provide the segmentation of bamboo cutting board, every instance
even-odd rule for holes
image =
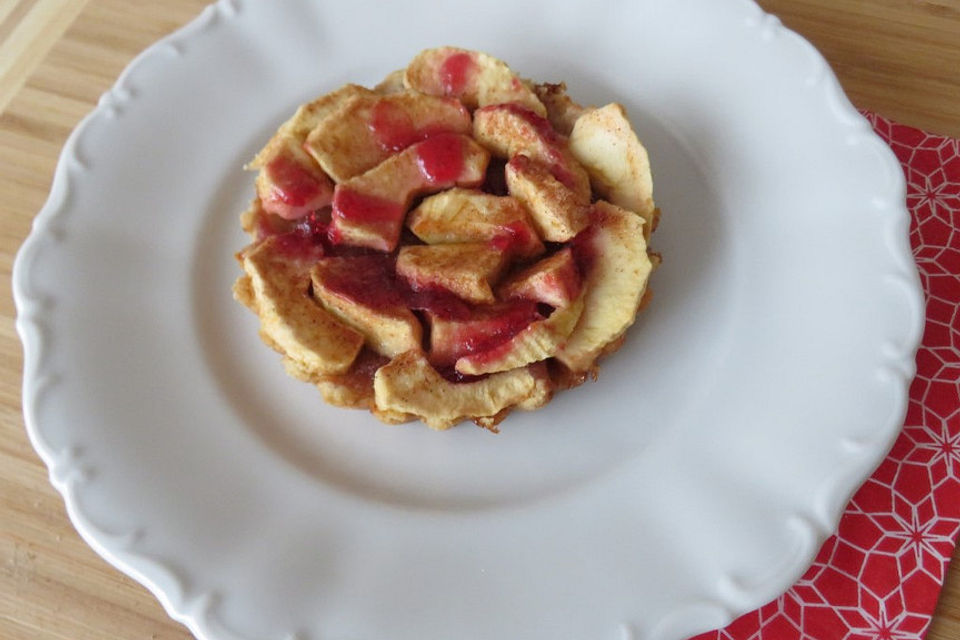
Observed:
[[[125,66],[142,49],[197,15],[206,3],[201,0],[0,0],[0,258],[0,321],[0,586],[0,638],[7,640],[101,640],[105,638],[168,640],[188,640],[191,634],[167,617],[155,599],[143,588],[105,563],[76,535],[65,514],[62,500],[48,483],[47,472],[26,438],[21,414],[20,391],[22,356],[15,330],[10,278],[13,258],[36,213],[44,203],[61,146],[74,126],[92,107]],[[811,39],[832,63],[854,103],[900,121],[936,132],[960,137],[960,0],[763,0],[764,8],[779,14],[787,24]],[[957,553],[928,640],[960,639],[960,557]]]

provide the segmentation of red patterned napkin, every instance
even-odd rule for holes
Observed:
[[[740,617],[724,629],[697,636],[696,640],[920,640],[927,630],[960,529],[960,140],[934,136],[865,112],[877,133],[891,146],[903,166],[908,185],[907,203],[912,216],[910,238],[927,299],[926,327],[917,359],[917,376],[911,386],[909,407],[904,429],[889,455],[853,498],[840,521],[838,532],[823,545],[812,567],[787,593],[764,607]]]

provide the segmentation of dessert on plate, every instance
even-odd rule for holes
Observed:
[[[660,258],[647,247],[658,220],[648,156],[619,104],[585,108],[570,99],[563,84],[536,84],[515,74],[505,63],[482,52],[442,46],[424,51],[373,89],[349,84],[299,107],[247,166],[256,171],[256,196],[240,220],[252,242],[236,255],[244,272],[234,284],[234,297],[259,316],[261,340],[281,354],[288,374],[316,386],[324,399],[335,406],[367,409],[384,422],[393,424],[419,419],[434,429],[446,429],[466,419],[492,430],[514,409],[533,410],[547,404],[555,392],[577,386],[598,372],[598,361],[621,346],[626,332],[649,299],[648,278]]]

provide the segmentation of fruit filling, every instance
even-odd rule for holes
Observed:
[[[234,296],[258,316],[262,340],[281,354],[289,374],[316,385],[324,399],[335,406],[367,409],[384,422],[393,424],[418,419],[440,431],[467,419],[493,431],[511,410],[534,410],[546,404],[554,394],[596,376],[598,360],[616,350],[640,308],[657,255],[648,253],[647,241],[660,214],[653,204],[649,161],[620,104],[583,108],[570,98],[563,83],[536,84],[519,76],[504,62],[481,52],[442,46],[424,51],[371,90],[351,83],[301,106],[247,166],[257,171],[255,200],[240,219],[253,242],[237,254],[244,272],[234,286]]]

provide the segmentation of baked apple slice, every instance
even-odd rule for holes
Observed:
[[[370,95],[374,93],[367,88],[354,84],[348,84],[336,90],[298,107],[295,113],[278,128],[276,136],[293,138],[299,145],[303,144],[311,131],[330,113],[334,111],[350,98],[361,95]],[[251,162],[247,168],[257,169],[265,164],[262,150]]]
[[[297,146],[302,146],[311,130],[327,115],[338,108],[342,103],[354,96],[373,93],[367,88],[353,84],[348,84],[311,102],[301,105],[293,115],[279,127],[276,133],[265,146],[244,168],[249,170],[262,168],[274,154],[271,146],[277,137],[291,138]]]
[[[440,191],[456,185],[474,187],[482,183],[489,160],[488,152],[467,136],[452,134],[439,134],[405,149],[363,174],[337,185],[334,193],[330,236],[334,243],[365,247],[389,252],[396,248],[404,219],[414,197],[421,194]]]
[[[557,308],[568,307],[579,295],[582,288],[580,275],[572,251],[568,246],[554,254],[512,275],[498,287],[498,294],[501,299],[524,299],[538,302]]]
[[[388,256],[371,255],[363,256],[321,258],[310,272],[314,296],[326,309],[363,334],[370,348],[387,357],[392,357],[409,350],[422,348],[422,328],[416,317],[407,306],[395,282]]]
[[[445,430],[468,418],[477,420],[489,428],[505,416],[505,411],[515,407],[527,409],[541,406],[550,398],[551,390],[548,378],[536,369],[525,367],[493,375],[478,381],[465,383],[453,383],[442,377],[421,352],[415,350],[399,355],[388,364],[379,368],[374,377],[374,393],[376,409],[396,419],[406,415],[416,416],[434,430]]]
[[[430,344],[429,359],[436,367],[445,368],[454,365],[459,358],[475,353],[487,351],[508,340],[535,321],[542,320],[543,316],[537,310],[536,304],[530,301],[514,301],[477,308],[471,315],[463,317],[458,316],[454,317],[428,310],[425,314],[430,326]]]
[[[404,76],[404,82],[407,87],[426,94],[456,98],[471,110],[488,105],[506,103],[518,104],[540,115],[546,115],[546,110],[530,87],[511,71],[506,63],[485,53],[450,47],[441,47],[423,51],[410,62]]]
[[[378,165],[390,156],[416,143],[439,133],[469,133],[471,129],[470,115],[462,105],[454,100],[410,92],[383,95],[370,93],[353,96],[320,121],[307,137],[304,147],[335,182],[340,183],[359,175]]]
[[[555,355],[574,329],[584,309],[584,301],[585,295],[581,294],[568,306],[554,310],[548,318],[533,322],[510,339],[489,350],[476,353],[458,358],[455,366],[458,373],[469,375],[479,375],[506,371],[544,360]]]
[[[363,335],[342,322],[309,297],[310,268],[323,251],[294,236],[275,236],[245,248],[238,256],[245,273],[234,286],[234,296],[256,312],[260,319],[260,333],[263,340],[284,356],[288,371],[300,379],[315,381],[318,376],[343,373],[349,369],[363,345]]]
[[[513,157],[507,164],[505,170],[507,186],[510,194],[525,205],[541,238],[553,242],[565,242],[571,239],[588,225],[588,217],[589,197],[574,191],[556,178],[546,166],[532,160],[525,155],[520,154]]]
[[[396,271],[416,290],[438,287],[448,290],[462,299],[475,304],[489,304],[496,301],[491,285],[497,281],[506,265],[507,255],[495,247],[485,243],[464,243],[437,245],[416,245],[402,247],[397,258]]]
[[[262,164],[255,182],[256,191],[262,207],[265,211],[289,220],[298,219],[317,209],[328,206],[332,200],[334,185],[324,172],[302,148],[294,137],[277,134],[258,155],[256,160]]]
[[[347,100],[358,95],[371,95],[371,91],[358,85],[348,84],[311,102],[300,106],[292,117],[282,124],[275,135],[245,168],[260,170],[256,183],[256,189],[265,211],[289,219],[297,219],[316,209],[329,205],[333,190],[333,183],[314,160],[301,148],[307,136],[317,123]]]
[[[551,173],[580,197],[589,201],[590,195],[590,178],[568,148],[567,138],[555,131],[548,120],[534,112],[514,104],[500,104],[479,109],[474,113],[473,130],[474,138],[498,157],[509,159],[521,153],[548,167]]]
[[[532,225],[527,211],[523,205],[513,197],[492,195],[469,189],[452,189],[426,198],[407,218],[407,226],[419,239],[429,244],[489,242],[504,250],[509,249],[516,257],[531,258],[543,253],[544,246]]]
[[[648,257],[643,232],[643,219],[633,213],[604,201],[598,201],[591,209],[592,225],[574,240],[574,250],[583,271],[585,295],[585,307],[577,325],[555,357],[574,372],[582,372],[589,369],[608,344],[619,338],[634,321],[651,271],[651,263]]]
[[[640,215],[646,223],[644,231],[645,237],[649,238],[654,223],[655,207],[653,196],[653,184],[648,153],[637,137],[621,104],[612,103],[600,108],[589,110],[576,121],[569,139],[570,149],[573,154],[589,173],[593,187],[600,195],[611,203]]]

